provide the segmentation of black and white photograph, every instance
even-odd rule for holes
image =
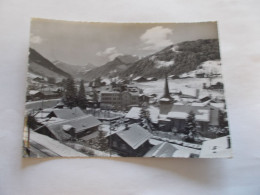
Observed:
[[[228,121],[227,105],[225,99],[221,57],[219,43],[217,22],[183,23],[106,23],[78,22],[43,19],[31,19],[30,44],[28,54],[28,64],[24,127],[23,132],[23,157],[41,158],[48,157],[147,157],[170,158],[232,158],[230,131]]]

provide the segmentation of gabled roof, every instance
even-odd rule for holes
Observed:
[[[32,131],[30,134],[30,139],[35,142],[39,144],[45,149],[49,150],[55,153],[60,156],[65,157],[86,157],[86,155],[75,150],[70,147],[67,146],[49,137]]]
[[[89,129],[93,127],[95,127],[101,124],[101,122],[93,116],[91,115],[84,115],[86,116],[75,118],[70,120],[66,120],[61,122],[55,123],[49,124],[51,125],[45,125],[49,128],[54,129],[58,128],[63,129],[61,128],[65,125],[69,125],[72,126],[75,130],[76,133],[82,132],[84,130]]]
[[[138,76],[134,78],[133,81],[138,81],[138,80],[142,79],[146,80],[147,79],[141,76]]]
[[[71,138],[71,136],[63,131],[62,126],[63,125],[56,125],[56,122],[55,124],[51,123],[53,124],[43,126],[35,130],[35,132],[37,132],[41,130],[41,129],[46,127],[55,137],[56,139],[61,141],[63,140],[67,140]]]
[[[79,107],[75,107],[71,109],[67,108],[61,109],[54,109],[50,114],[50,115],[53,114],[58,118],[65,119],[70,119],[80,117],[85,115],[85,114]]]
[[[150,81],[156,79],[157,81],[157,78],[155,77],[150,77],[145,79],[148,81]]]
[[[93,116],[89,115],[84,115],[86,116],[71,119],[69,120],[64,120],[59,122],[48,124],[47,123],[44,127],[48,128],[51,133],[59,140],[65,140],[70,138],[71,136],[64,131],[64,127],[66,127],[70,126],[75,129],[75,133],[79,133],[83,131],[97,126],[101,124],[102,123]],[[40,128],[35,131],[42,129]]]
[[[141,109],[140,107],[132,107],[128,113],[126,114],[125,118],[136,119],[140,119],[140,115]]]
[[[128,130],[124,130],[116,133],[120,138],[128,144],[131,148],[136,149],[140,146],[145,142],[151,138],[152,136],[149,132],[140,126],[136,124],[133,124]]]
[[[182,119],[186,119],[188,116],[189,112],[193,111],[195,115],[195,119],[198,121],[200,121],[209,122],[211,118],[210,117],[210,109],[205,107],[196,106],[184,105],[173,105],[172,109],[171,109],[172,111],[168,113],[168,118]]]
[[[42,93],[40,91],[36,90],[29,90],[28,94],[31,95],[36,95],[38,93]]]
[[[176,148],[169,143],[168,142],[164,142],[162,143],[157,145],[151,148],[152,149],[148,151],[144,156],[145,157],[172,157],[175,151],[177,151],[177,148]]]

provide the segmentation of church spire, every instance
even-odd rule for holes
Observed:
[[[162,97],[163,98],[167,98],[172,99],[169,92],[168,77],[166,72],[165,76],[165,80],[164,93]]]

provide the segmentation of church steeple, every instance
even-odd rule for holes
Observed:
[[[160,114],[168,114],[172,109],[172,108],[174,101],[172,97],[170,95],[168,81],[168,77],[166,73],[165,78],[165,80],[164,93],[162,97],[161,97],[159,102],[160,104]]]
[[[172,100],[172,97],[170,95],[168,81],[168,77],[166,73],[165,76],[165,80],[164,93],[162,97],[163,98],[167,98],[171,100]]]

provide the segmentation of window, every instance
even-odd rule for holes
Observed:
[[[122,143],[121,145],[121,149],[124,150],[126,150],[127,149],[126,144]]]
[[[115,141],[113,141],[112,144],[113,147],[117,147],[117,142]]]

